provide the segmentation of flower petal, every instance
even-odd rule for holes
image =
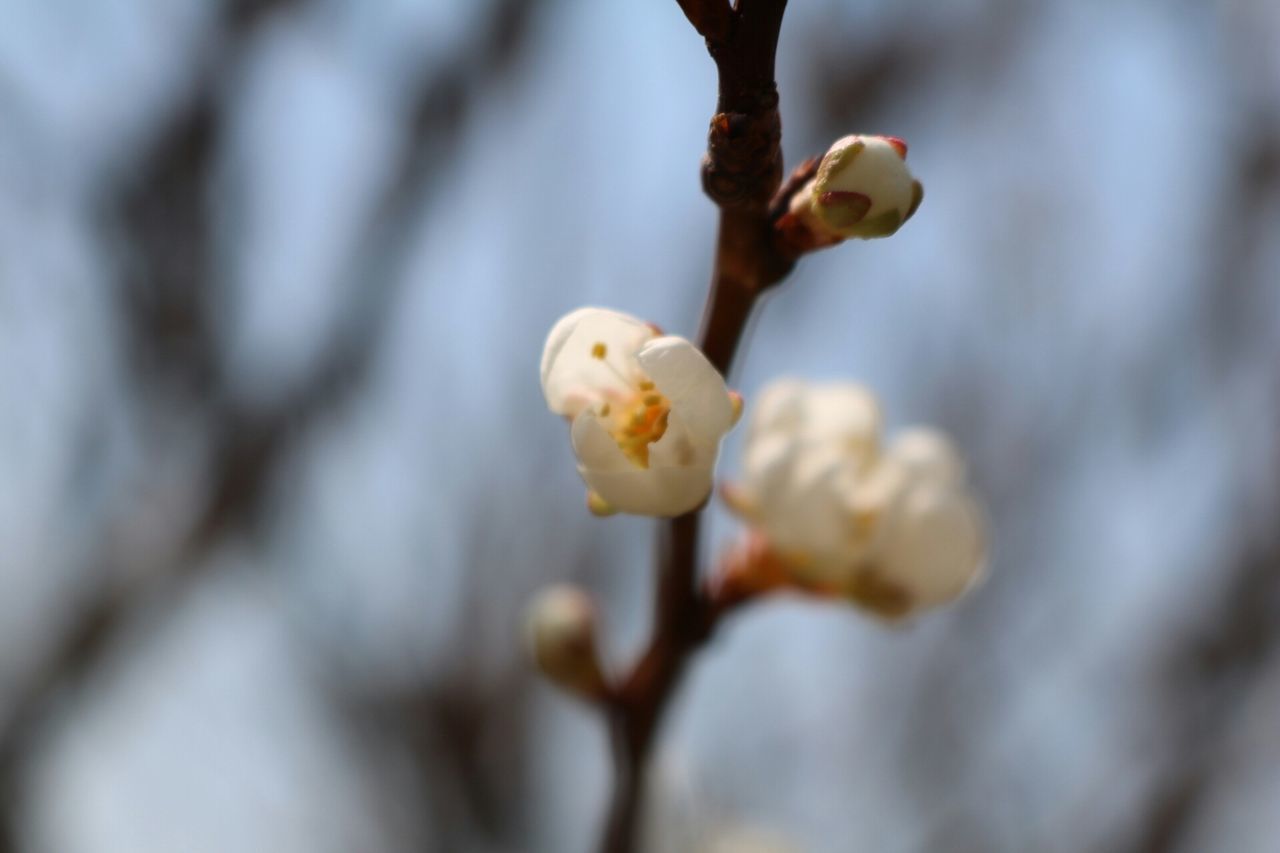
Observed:
[[[896,436],[887,454],[905,467],[911,480],[941,486],[963,484],[965,477],[964,464],[957,450],[947,436],[936,430],[924,427],[912,427],[902,431]]]
[[[868,544],[883,539],[886,518],[891,518],[908,494],[910,483],[908,470],[892,458],[883,458],[867,472],[849,478],[841,492],[845,507],[858,539]]]
[[[814,452],[818,448],[810,448],[809,452],[788,455],[785,464],[785,477],[776,477],[770,487],[757,489],[765,529],[774,543],[786,550],[805,551],[816,557],[838,562],[849,554],[849,538],[846,534],[845,511],[840,495],[843,466],[840,456],[829,448],[824,453]]]
[[[881,413],[874,395],[863,386],[852,383],[832,383],[812,387],[805,400],[805,433],[808,440],[822,442],[831,441],[842,445],[859,456],[861,462],[871,461],[867,457],[876,453],[881,425]]]
[[[625,455],[614,438],[603,425],[595,412],[588,409],[581,412],[574,418],[571,431],[571,440],[574,452],[581,465],[598,470],[626,470],[637,467]]]
[[[800,452],[800,445],[790,437],[781,433],[775,432],[749,438],[746,446],[743,470],[747,481],[753,489],[763,492],[777,491],[781,487],[789,475],[796,455]]]
[[[648,341],[640,350],[637,356],[640,366],[671,404],[673,410],[687,426],[695,441],[714,442],[730,429],[734,421],[733,407],[723,378],[701,351],[688,341],[676,336],[664,336]]]
[[[981,576],[985,560],[985,526],[981,510],[973,499],[959,490],[942,488],[915,488],[891,520],[883,556],[882,570],[887,577],[909,590],[919,606],[937,605],[955,599]]]
[[[559,414],[575,415],[594,400],[628,390],[628,383],[637,373],[635,353],[656,334],[650,326],[638,318],[608,309],[589,307],[577,309],[559,320],[548,335],[541,361],[541,384],[549,409]]]
[[[773,381],[762,390],[755,401],[748,438],[749,442],[766,433],[778,431],[789,433],[798,432],[804,421],[803,403],[808,390],[806,385],[798,380],[789,378]]]
[[[649,452],[650,466],[656,468],[666,468],[700,466],[704,467],[713,466],[718,453],[719,441],[701,441],[689,429],[678,411],[673,409],[668,416],[666,430],[658,441],[650,445]]]
[[[579,459],[579,472],[589,489],[597,494],[612,510],[634,514],[665,517],[679,515],[696,508],[711,492],[717,445],[713,443],[710,447],[695,445],[689,439],[687,430],[674,413],[662,439],[651,446],[649,467],[643,468],[628,459],[594,412],[586,409],[574,419],[572,435],[574,449]]]
[[[681,515],[694,509],[704,502],[712,491],[712,467],[693,466],[684,468],[653,468],[643,469],[633,466],[628,470],[598,470],[581,466],[579,472],[589,488],[601,496],[613,509],[632,514],[662,517]]]

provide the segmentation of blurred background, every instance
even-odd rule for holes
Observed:
[[[535,372],[543,338],[558,315],[585,303],[619,308],[693,335],[710,268],[716,211],[699,191],[698,164],[714,102],[714,67],[675,3],[517,0],[5,0],[0,18],[0,850],[64,853],[211,851],[582,851],[594,843],[611,776],[600,720],[534,677],[520,651],[522,604],[551,580],[579,581],[600,597],[610,659],[627,661],[647,634],[653,522],[588,517],[562,422],[545,411]],[[891,427],[934,422],[955,434],[993,518],[994,560],[989,581],[959,605],[891,631],[841,607],[776,600],[736,616],[692,668],[662,735],[650,817],[654,850],[699,850],[723,832],[761,831],[805,852],[1180,851],[1271,853],[1280,848],[1280,31],[1280,6],[1270,1],[792,0],[777,61],[789,165],[853,130],[903,136],[928,194],[920,214],[893,240],[849,244],[807,259],[759,311],[733,382],[748,398],[778,375],[862,380],[880,393]],[[708,557],[738,530],[717,507],[705,545]],[[741,430],[724,447],[722,477],[737,470]]]

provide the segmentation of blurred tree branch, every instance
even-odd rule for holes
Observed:
[[[215,146],[219,123],[215,86],[221,59],[252,34],[269,14],[289,8],[297,0],[241,0],[224,4],[213,56],[208,60],[195,86],[196,92],[145,158],[144,171],[128,182],[117,204],[134,252],[122,291],[125,344],[136,371],[151,382],[176,383],[197,397],[209,391],[215,367],[213,338],[209,315],[210,291],[207,208],[207,174]],[[17,786],[24,751],[33,744],[33,734],[66,683],[79,680],[95,666],[132,609],[136,592],[120,584],[115,567],[99,564],[88,574],[99,587],[28,678],[0,725],[0,853],[18,851],[16,811],[20,804]],[[174,558],[175,567],[197,563]]]
[[[824,122],[824,136],[846,134],[851,116],[863,121],[882,115],[889,104],[901,95],[926,91],[927,86],[974,69],[1002,70],[1019,42],[1019,32],[1031,17],[1033,7],[1010,0],[984,0],[961,27],[925,27],[913,12],[907,12],[879,38],[850,51],[843,28],[814,28],[803,38],[810,51],[803,69],[804,95]]]
[[[121,287],[126,349],[145,400],[176,400],[200,413],[209,433],[208,470],[213,476],[186,532],[173,538],[179,545],[170,552],[147,555],[154,565],[129,573],[170,585],[210,564],[203,556],[230,532],[250,530],[260,522],[275,478],[299,434],[320,416],[340,405],[369,371],[384,324],[403,278],[398,265],[411,247],[420,202],[444,162],[478,92],[509,74],[527,34],[534,6],[529,0],[496,0],[481,32],[448,63],[423,79],[411,106],[404,153],[361,240],[349,274],[358,282],[334,339],[303,381],[264,410],[241,403],[221,372],[211,310],[215,288],[211,258],[208,189],[225,111],[218,85],[229,61],[270,16],[303,6],[300,0],[233,0],[224,6],[216,53],[203,68],[193,94],[142,161],[142,169],[125,184],[116,205],[125,243],[133,249]],[[17,851],[18,778],[25,755],[53,704],[98,667],[135,611],[156,591],[120,583],[121,567],[114,565],[106,542],[90,575],[98,587],[27,679],[0,728],[0,853]]]
[[[1268,543],[1256,542],[1239,556],[1238,562],[1201,630],[1191,632],[1168,653],[1165,689],[1157,692],[1154,704],[1173,719],[1169,721],[1167,757],[1170,765],[1159,777],[1159,781],[1134,824],[1138,832],[1134,842],[1107,849],[1125,849],[1141,853],[1171,853],[1182,848],[1208,800],[1218,776],[1216,770],[1235,720],[1246,704],[1245,699],[1273,662],[1280,640],[1280,537]]]
[[[1166,739],[1171,762],[1134,822],[1136,839],[1122,848],[1144,853],[1169,853],[1182,848],[1214,790],[1220,758],[1245,697],[1268,672],[1280,647],[1280,530],[1268,516],[1279,506],[1280,442],[1255,470],[1270,472],[1265,481],[1272,488],[1258,500],[1264,519],[1251,519],[1245,510],[1238,540],[1244,543],[1197,629],[1189,630],[1167,651],[1158,672],[1163,679],[1153,703],[1165,715],[1172,714]],[[1221,199],[1221,232],[1211,234],[1212,251],[1202,286],[1212,369],[1223,387],[1228,372],[1249,358],[1240,343],[1256,338],[1241,331],[1249,321],[1252,292],[1266,287],[1251,266],[1272,234],[1267,229],[1266,209],[1280,197],[1280,120],[1270,111],[1261,111],[1240,130],[1240,155]],[[1280,423],[1279,409],[1273,413],[1273,423]]]

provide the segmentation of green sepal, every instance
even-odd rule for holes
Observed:
[[[891,209],[875,217],[863,221],[849,228],[842,229],[841,232],[845,237],[866,239],[890,236],[900,228],[904,220],[897,209]]]

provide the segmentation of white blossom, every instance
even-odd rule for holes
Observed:
[[[924,427],[905,430],[886,448],[880,448],[880,411],[872,394],[854,384],[808,385],[785,379],[762,392],[748,432],[743,483],[725,491],[730,505],[764,534],[770,549],[802,585],[846,597],[880,615],[893,619],[956,598],[981,575],[985,559],[984,518],[966,483],[963,462],[946,436]]]
[[[901,140],[894,137],[866,135],[851,135],[838,140],[823,157],[815,177],[793,196],[789,211],[814,232],[832,241],[849,238],[873,238],[892,235],[914,214],[923,197],[923,186],[913,178],[905,162],[907,147]]]
[[[661,334],[655,327],[629,315],[601,308],[581,308],[560,319],[549,334],[541,361],[542,388],[549,408],[572,421],[571,438],[580,473],[589,490],[588,505],[600,514],[618,511],[651,516],[676,516],[697,508],[709,495],[720,440],[736,421],[738,409],[720,374],[694,345],[680,337]]]

